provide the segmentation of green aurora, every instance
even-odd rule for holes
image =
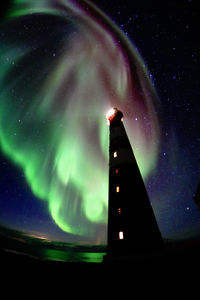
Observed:
[[[157,102],[157,96],[143,61],[134,47],[120,30],[101,12],[87,1],[82,1],[82,5],[77,1],[60,0],[50,1],[21,0],[17,1],[1,25],[1,30],[4,34],[4,39],[0,46],[0,61],[1,65],[0,82],[0,146],[3,153],[24,172],[28,184],[35,197],[46,202],[50,214],[57,225],[64,231],[72,234],[86,236],[88,240],[97,243],[105,243],[106,237],[108,194],[108,152],[109,130],[105,117],[106,113],[111,106],[115,106],[122,110],[125,116],[124,123],[134,150],[136,158],[144,180],[155,170],[159,148],[159,128],[158,121],[154,106]]]

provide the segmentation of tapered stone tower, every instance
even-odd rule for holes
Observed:
[[[110,131],[109,165],[109,198],[108,221],[108,254],[119,254],[139,252],[143,251],[148,252],[162,247],[163,243],[162,237],[160,232],[148,197],[143,180],[141,175],[132,149],[123,124],[123,114],[118,109],[114,108],[107,115]]]

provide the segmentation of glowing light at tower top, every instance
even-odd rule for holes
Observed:
[[[120,111],[116,108],[112,108],[107,112],[106,116],[107,122],[109,126],[110,122],[112,122],[112,120],[116,118],[117,115],[120,115],[118,116],[122,122],[123,120],[123,115],[121,111]]]

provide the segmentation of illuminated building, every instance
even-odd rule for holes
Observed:
[[[110,129],[109,167],[109,198],[108,221],[108,254],[133,252],[138,251],[143,251],[155,250],[162,246],[163,242],[149,199],[146,191],[145,186],[136,161],[128,138],[123,123],[123,114],[114,107],[107,115],[107,119]]]

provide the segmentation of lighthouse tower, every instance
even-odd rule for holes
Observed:
[[[107,120],[109,124],[110,132],[109,163],[109,192],[108,215],[108,239],[107,243],[108,251],[108,255],[130,253],[155,250],[161,247],[163,242],[154,214],[148,197],[143,180],[141,175],[132,149],[123,124],[123,113],[116,108],[112,108],[107,115]]]

